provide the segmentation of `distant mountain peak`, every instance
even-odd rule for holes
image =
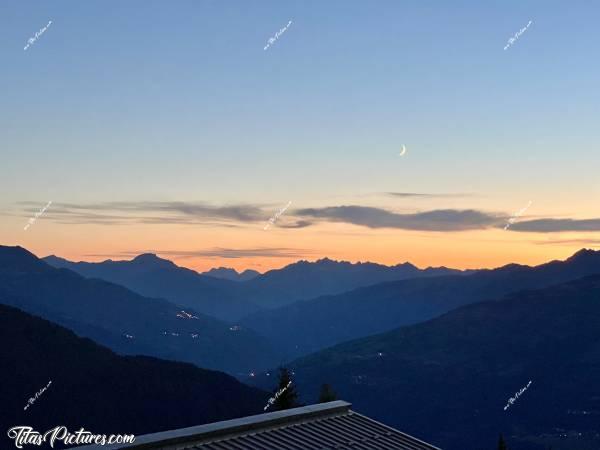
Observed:
[[[567,261],[576,261],[581,260],[588,259],[592,257],[596,257],[600,256],[600,251],[597,251],[592,249],[582,248],[582,249],[573,254],[572,256],[567,259]]]
[[[252,269],[247,269],[242,272],[239,274],[243,276],[245,274],[253,274],[260,275],[260,272],[257,271]]]
[[[160,258],[156,254],[152,253],[145,253],[137,256],[130,262],[146,266],[155,266],[159,267],[164,268],[174,267],[175,265],[172,261]]]
[[[34,256],[34,255],[24,248],[20,246],[16,245],[18,246],[0,246],[0,252],[3,254],[10,254],[17,255],[21,254],[22,255],[26,255],[26,254]]]
[[[67,267],[67,266],[72,263],[68,260],[53,254],[42,258],[40,258],[44,261],[54,267]]]
[[[217,268],[213,268],[208,271],[209,272],[225,272],[235,274],[239,274],[235,269],[231,268],[224,267],[221,267]]]
[[[41,270],[50,269],[50,266],[40,260],[32,253],[20,246],[0,246],[0,269],[19,270],[33,270],[37,271]]]
[[[338,261],[331,259],[327,257],[323,257],[325,258],[318,259],[315,263],[316,264],[327,265],[325,264],[333,265],[340,264],[344,264],[344,263],[348,264],[348,262],[342,261]]]
[[[255,270],[247,269],[240,273],[238,273],[235,269],[231,268],[223,267],[213,268],[206,272],[201,274],[209,276],[216,278],[225,279],[233,281],[247,281],[254,278],[261,274]]]
[[[394,266],[394,267],[398,267],[411,268],[418,269],[415,265],[409,262],[405,262],[403,263],[399,263]],[[437,269],[438,267],[427,267],[427,269]],[[441,269],[447,269],[444,267],[439,267]]]
[[[159,260],[160,258],[154,253],[144,253],[137,256],[132,260],[135,261],[144,261]]]

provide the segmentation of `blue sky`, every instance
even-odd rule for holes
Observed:
[[[597,120],[600,105],[597,20],[600,6],[592,1],[559,2],[287,1],[104,1],[2,2],[0,9],[4,22],[0,32],[2,102],[0,108],[3,138],[0,171],[1,207],[8,211],[19,201],[45,202],[190,201],[284,205],[290,200],[304,208],[357,204],[425,210],[432,207],[472,208],[511,212],[534,200],[538,216],[599,217],[594,200],[600,192],[596,171],[599,163]],[[396,199],[370,197],[375,192],[473,193],[469,200],[396,204]],[[22,47],[51,19],[53,23],[26,52]],[[530,19],[533,23],[508,50],[502,48]],[[262,48],[290,19],[292,24],[267,51]],[[397,157],[402,145],[409,149],[403,158]],[[9,241],[19,241],[20,235],[11,231]]]

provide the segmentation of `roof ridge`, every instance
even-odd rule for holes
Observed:
[[[306,422],[312,420],[346,414],[350,411],[351,403],[339,400],[330,402],[305,406],[222,421],[202,425],[137,436],[133,444],[103,447],[107,450],[126,448],[133,449],[156,448],[157,443],[164,447],[171,446],[181,448],[181,443],[185,443],[186,448],[196,445],[219,441],[249,434],[256,434],[260,432]],[[95,446],[76,447],[80,450],[96,448]]]
[[[344,401],[335,401],[266,413],[192,427],[139,436],[134,443],[102,447],[106,450],[126,449],[179,450],[255,449],[279,450],[284,449],[332,449],[345,450],[364,448],[383,450],[441,450],[434,446],[350,409],[351,404]],[[84,446],[76,449],[98,449],[98,446]]]

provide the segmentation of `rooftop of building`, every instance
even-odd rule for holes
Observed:
[[[191,427],[138,436],[132,444],[105,446],[91,446],[77,447],[78,450],[100,448],[107,450],[119,449],[138,450],[146,449],[177,450],[187,449],[208,450],[326,450],[441,450],[437,447],[350,410],[351,404],[342,400],[325,403],[306,406]]]

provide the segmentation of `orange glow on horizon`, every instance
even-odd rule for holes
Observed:
[[[194,227],[183,225],[102,226],[98,225],[79,226],[75,235],[72,226],[63,226],[48,221],[44,223],[40,220],[26,232],[11,230],[13,240],[2,245],[20,245],[40,257],[52,254],[74,261],[132,260],[138,253],[153,252],[182,266],[201,272],[218,267],[233,268],[240,272],[249,268],[263,273],[302,260],[315,261],[326,257],[337,261],[368,262],[390,265],[409,262],[420,268],[442,266],[460,269],[492,268],[511,263],[536,265],[555,259],[565,259],[583,247],[589,247],[578,233],[554,233],[550,236],[542,233],[525,233],[499,229],[453,232],[429,232],[388,229],[371,229],[353,225],[330,223],[299,229],[286,229],[275,227],[264,230],[262,225],[230,228],[216,227]],[[562,238],[566,243],[544,244]],[[8,231],[5,223],[0,231]]]

